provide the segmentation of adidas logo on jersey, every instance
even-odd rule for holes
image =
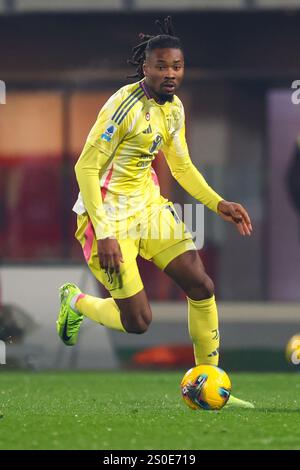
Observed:
[[[144,134],[148,134],[152,133],[152,129],[150,123],[148,127],[148,128],[143,131]]]

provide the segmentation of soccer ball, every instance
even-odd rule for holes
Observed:
[[[188,406],[193,409],[216,410],[220,410],[227,402],[229,398],[231,390],[231,382],[226,372],[218,367],[210,365],[199,365],[187,371],[181,382],[181,391],[183,399]]]
[[[299,365],[300,363],[300,334],[295,334],[288,342],[286,348],[286,358],[288,362],[294,365]]]

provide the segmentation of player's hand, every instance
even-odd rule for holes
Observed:
[[[246,210],[240,204],[223,200],[218,203],[218,213],[223,220],[228,221],[234,223],[236,227],[240,234],[244,236],[246,235],[250,236],[252,232],[252,227],[250,218]]]
[[[120,263],[124,262],[120,246],[117,240],[113,238],[106,238],[104,239],[98,240],[97,244],[98,246],[98,254],[100,263],[100,267],[108,271],[112,274],[113,272],[120,273]]]

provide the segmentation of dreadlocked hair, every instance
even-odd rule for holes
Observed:
[[[180,40],[177,36],[176,38],[171,17],[167,16],[162,23],[158,20],[155,21],[155,24],[158,28],[160,34],[156,35],[151,35],[140,33],[139,34],[140,43],[132,48],[132,55],[127,61],[127,63],[136,67],[136,72],[132,75],[126,77],[128,78],[136,78],[140,80],[144,77],[143,68],[143,64],[149,52],[155,49],[164,48],[171,48],[182,49],[182,45]]]

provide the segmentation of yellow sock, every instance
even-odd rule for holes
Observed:
[[[203,364],[218,365],[219,355],[219,341],[218,320],[217,305],[216,307],[215,296],[211,297],[211,298],[199,301],[188,298],[188,313],[189,333],[193,343],[195,360],[196,365]]]
[[[84,294],[79,294],[75,304],[76,308],[80,313],[94,321],[103,325],[109,328],[125,332],[125,330],[121,322],[120,311],[116,303],[112,297],[103,299]]]

